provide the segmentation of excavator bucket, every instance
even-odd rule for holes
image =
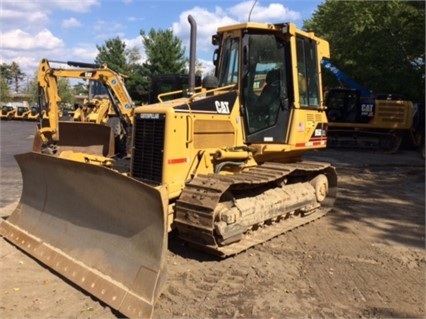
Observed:
[[[100,125],[95,123],[87,122],[61,121],[59,123],[60,139],[58,142],[58,147],[63,151],[83,152],[87,154],[109,157],[113,156],[115,152],[114,145],[114,136],[110,127],[105,125]],[[33,152],[41,152],[42,140],[37,128],[34,138],[33,145]]]
[[[63,159],[34,152],[14,156],[21,169],[23,180],[23,189],[21,198],[15,211],[4,221],[0,224],[0,233],[9,241],[99,299],[129,318],[148,318],[152,316],[155,302],[161,292],[166,276],[165,255],[167,251],[167,230],[165,214],[167,206],[167,202],[164,190],[154,188],[105,167]]]

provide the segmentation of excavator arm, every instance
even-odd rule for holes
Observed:
[[[369,90],[351,78],[341,70],[331,63],[329,59],[323,58],[321,61],[321,65],[328,71],[335,76],[335,77],[343,87],[355,89],[360,91],[362,97],[368,97],[371,95],[370,90]]]

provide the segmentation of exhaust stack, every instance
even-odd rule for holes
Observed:
[[[195,19],[190,15],[188,15],[188,20],[191,26],[190,41],[190,48],[189,69],[189,74],[188,93],[189,97],[195,93],[195,72],[196,50],[196,43],[197,25]]]

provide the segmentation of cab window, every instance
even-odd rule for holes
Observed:
[[[219,86],[225,86],[238,83],[238,74],[239,56],[238,52],[239,48],[239,38],[230,38],[225,39],[222,49],[222,54],[223,60],[221,61],[222,65],[220,69],[220,74],[218,76]]]
[[[296,41],[297,59],[297,63],[299,95],[299,102],[302,107],[319,107],[319,103],[318,66],[316,62],[317,60],[316,44],[313,40],[298,37]]]
[[[273,34],[248,34],[246,40],[249,50],[247,60],[248,66],[243,81],[243,86],[245,110],[249,134],[263,130],[276,124],[277,119],[280,108],[283,91],[285,84],[285,44]]]

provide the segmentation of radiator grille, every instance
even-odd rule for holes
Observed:
[[[319,123],[323,121],[322,120],[321,114],[317,113],[313,114],[314,113],[308,113],[307,116],[307,121],[311,121]]]
[[[132,170],[132,176],[137,179],[149,184],[159,185],[162,181],[163,158],[164,142],[165,120],[165,115],[160,113],[158,118],[135,118],[134,131],[133,153]]]

